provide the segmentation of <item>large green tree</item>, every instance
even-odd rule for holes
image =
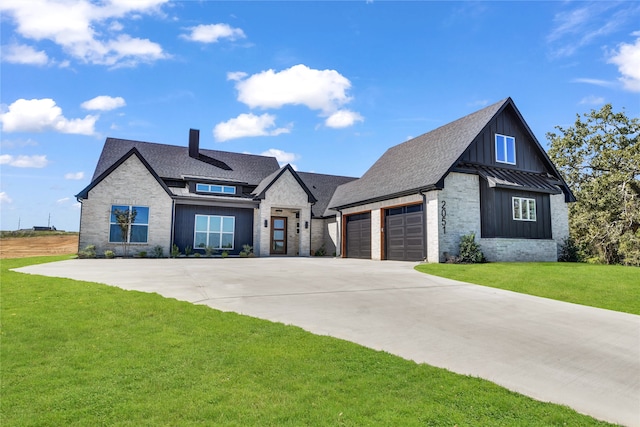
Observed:
[[[551,132],[546,135],[550,145],[549,155],[577,197],[577,202],[570,205],[569,212],[571,236],[587,257],[611,264],[617,263],[640,266],[640,146],[639,142],[640,122],[638,118],[629,118],[624,112],[614,112],[610,103],[598,110],[593,110],[582,117],[578,114],[574,125],[567,128],[556,126],[557,133]]]

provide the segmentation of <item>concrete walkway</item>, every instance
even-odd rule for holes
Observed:
[[[73,260],[20,268],[22,272],[105,283],[125,289],[159,293],[164,296],[301,327],[316,334],[333,336],[419,362],[486,379],[536,399],[564,404],[597,418],[630,426],[640,426],[640,316],[576,305],[424,275],[413,270],[414,263],[317,258],[258,258],[250,259]]]

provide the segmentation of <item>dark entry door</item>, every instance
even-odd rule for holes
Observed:
[[[352,215],[346,217],[346,256],[350,258],[354,258],[371,259],[371,212]]]
[[[270,253],[276,255],[281,255],[286,254],[287,250],[287,217],[271,217],[271,249]]]
[[[412,261],[419,261],[424,259],[424,219],[423,204],[389,209],[385,211],[386,249],[386,258],[389,260]]]

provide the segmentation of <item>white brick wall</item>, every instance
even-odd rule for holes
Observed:
[[[109,243],[109,224],[112,205],[133,205],[149,207],[149,219],[148,240],[147,244],[131,243],[129,249],[129,254],[133,255],[145,250],[149,255],[156,244],[162,247],[165,255],[169,256],[170,248],[172,211],[173,207],[172,200],[138,158],[134,155],[129,158],[89,192],[88,198],[82,201],[79,245],[81,249],[88,245],[95,245],[97,254],[101,257],[105,250],[113,250],[117,255],[122,255],[123,249],[121,243]]]
[[[552,230],[552,237],[557,245],[557,251],[559,252],[564,239],[569,236],[568,205],[565,201],[565,197],[564,194],[550,195],[551,222]]]
[[[260,246],[256,254],[262,256],[270,256],[270,244],[271,216],[289,216],[285,210],[290,210],[292,217],[288,219],[288,230],[287,255],[309,256],[311,240],[311,205],[308,201],[308,196],[291,173],[287,169],[269,188],[260,204],[259,213],[259,222],[253,226],[259,231],[259,239],[255,246]],[[275,209],[283,209],[283,214],[275,213]],[[300,223],[299,233],[296,232],[296,222]],[[299,211],[299,218],[295,218],[295,214],[291,211]],[[310,228],[304,228],[305,222],[309,222]],[[267,220],[268,227],[264,227],[264,220]]]

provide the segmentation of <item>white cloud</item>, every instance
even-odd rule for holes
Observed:
[[[613,82],[599,79],[587,78],[577,78],[572,80],[573,83],[581,83],[590,84],[603,87],[611,87],[615,85],[615,83]]]
[[[73,172],[67,173],[64,175],[64,179],[69,180],[80,180],[84,179],[84,172],[80,171],[82,172]]]
[[[9,204],[12,203],[13,200],[8,196],[6,192],[0,192],[0,203],[5,203]]]
[[[290,132],[290,128],[280,128],[272,129],[275,125],[275,116],[266,113],[259,116],[250,113],[248,114],[241,114],[237,117],[216,125],[213,131],[214,137],[216,141],[221,142],[233,139],[245,137],[266,136],[276,136],[281,134]]]
[[[68,197],[66,197],[64,198],[59,199],[55,202],[58,204],[63,204],[71,199]]]
[[[81,104],[81,107],[88,110],[92,110],[107,111],[115,109],[122,107],[126,105],[124,98],[120,97],[114,97],[103,95],[102,96],[98,96],[90,100],[86,101]]]
[[[228,72],[227,75],[227,80],[236,81],[238,81],[244,78],[248,75],[246,72]]]
[[[347,110],[339,110],[334,113],[326,119],[325,124],[327,127],[336,128],[343,128],[351,126],[358,121],[364,121],[364,118],[358,113]]]
[[[49,61],[47,54],[43,51],[36,51],[32,46],[17,44],[8,45],[2,46],[2,61],[10,63],[32,65],[47,65]]]
[[[4,154],[0,156],[0,164],[6,164],[10,166],[16,167],[27,168],[42,168],[46,166],[48,162],[46,155],[35,155],[29,156],[23,155],[15,156]]]
[[[600,105],[604,104],[605,100],[603,97],[597,97],[592,95],[584,97],[580,100],[579,104],[582,105]]]
[[[280,165],[282,166],[286,164],[290,164],[300,158],[298,154],[286,152],[275,148],[272,148],[259,154],[265,156],[275,157]],[[294,170],[298,170],[293,164]]]
[[[98,3],[86,0],[4,0],[0,6],[4,16],[12,18],[17,27],[16,32],[25,38],[36,41],[49,40],[57,44],[69,55],[85,63],[114,66],[134,66],[141,62],[149,62],[170,57],[158,44],[146,39],[133,38],[126,34],[120,34],[112,38],[100,29],[104,26],[112,33],[122,31],[123,25],[110,20],[129,16],[134,17],[142,13],[155,13],[160,11],[160,6],[169,0],[142,0],[138,1],[114,0]]]
[[[351,82],[335,70],[316,70],[301,64],[279,72],[270,69],[253,75],[243,80],[238,80],[235,87],[238,91],[238,100],[252,108],[279,108],[285,105],[303,105],[313,110],[319,110],[327,114],[333,113],[341,106],[351,101],[347,93],[351,86]]]
[[[232,27],[227,24],[212,24],[208,25],[200,25],[193,27],[189,27],[190,33],[181,35],[181,38],[191,41],[206,43],[215,43],[222,39],[236,40],[238,39],[245,38],[246,36],[242,29]]]
[[[622,76],[620,79],[626,89],[632,92],[640,92],[640,38],[637,38],[634,44],[623,43],[619,45],[618,51],[609,58],[608,62],[617,65],[618,69]]]
[[[68,119],[63,116],[61,108],[51,99],[46,98],[44,99],[30,99],[32,100],[20,99],[15,101],[8,107],[8,111],[0,114],[0,122],[2,122],[4,132],[36,132],[51,131],[69,134],[74,134],[91,135],[95,133],[94,126],[99,116],[88,115],[82,119]]]

